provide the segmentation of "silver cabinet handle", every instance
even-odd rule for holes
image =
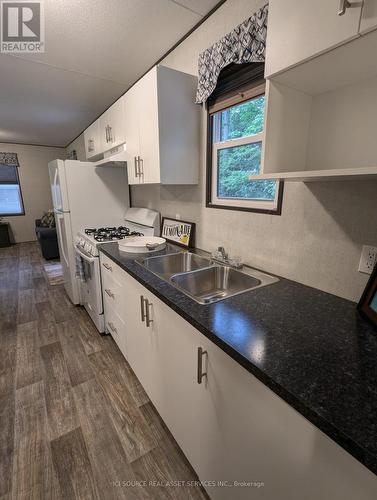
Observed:
[[[108,325],[111,331],[115,333],[118,333],[116,328],[112,322],[108,322]]]
[[[108,143],[108,126],[106,126],[105,129],[106,143]]]
[[[338,14],[338,16],[341,16],[345,14],[348,8],[359,7],[363,4],[362,3],[361,1],[352,3],[348,0],[340,0]]]
[[[144,296],[140,296],[141,312],[141,320],[142,322],[146,321],[146,326],[149,327],[153,321],[150,317],[149,308],[153,304],[149,303],[148,299],[144,298]]]
[[[134,158],[135,175],[135,177],[138,177],[138,173],[137,160],[136,155]]]
[[[109,125],[109,142],[113,142],[112,129],[111,125],[110,127]]]
[[[153,321],[154,320],[150,319],[150,310],[149,308],[153,305],[146,299],[145,298],[146,310],[146,325],[148,329]]]
[[[147,300],[142,296],[140,296],[141,313],[141,321],[144,322],[146,318],[145,310],[144,307],[144,302]]]
[[[113,299],[115,298],[114,292],[113,294],[110,289],[105,289],[106,294]]]
[[[202,347],[198,347],[198,351],[197,368],[197,383],[201,385],[203,377],[207,377],[207,372],[203,372],[203,355],[207,355],[207,351],[203,351]]]
[[[144,175],[144,170],[143,166],[144,166],[143,160],[139,155],[138,157],[138,167],[139,175],[140,177]]]
[[[103,266],[108,270],[112,272],[112,268],[109,264],[105,263],[103,263]]]
[[[93,139],[89,139],[88,142],[88,152],[90,152],[94,151],[94,141]]]

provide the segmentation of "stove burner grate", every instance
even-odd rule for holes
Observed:
[[[85,229],[85,234],[93,236],[96,241],[100,242],[104,242],[120,240],[126,237],[131,236],[144,236],[144,234],[140,232],[134,231],[130,231],[128,227],[122,226],[117,227],[119,228],[113,227],[103,227],[95,229],[89,228]]]

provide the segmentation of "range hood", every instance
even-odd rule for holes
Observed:
[[[126,143],[123,144],[112,149],[104,153],[104,158],[93,163],[95,166],[104,167],[127,167]]]

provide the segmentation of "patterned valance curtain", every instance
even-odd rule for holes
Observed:
[[[196,98],[196,103],[202,103],[206,101],[216,87],[218,77],[222,69],[226,66],[232,63],[237,63],[262,62],[265,60],[265,44],[267,29],[268,5],[267,4],[225,36],[211,47],[207,49],[199,55],[198,66],[198,86]]]
[[[19,167],[18,158],[16,153],[10,153],[0,152],[0,166],[8,166]]]

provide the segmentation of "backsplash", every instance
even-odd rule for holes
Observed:
[[[317,183],[287,183],[285,187],[282,216],[276,216],[205,208],[204,176],[201,176],[201,186],[187,187],[150,185],[132,188],[133,206],[144,206],[158,210],[165,216],[174,216],[178,214],[185,220],[191,220],[197,223],[196,246],[209,251],[220,245],[224,246],[231,255],[240,255],[245,263],[351,300],[358,301],[369,276],[357,272],[362,244],[377,244],[376,204],[377,182],[360,181]]]

